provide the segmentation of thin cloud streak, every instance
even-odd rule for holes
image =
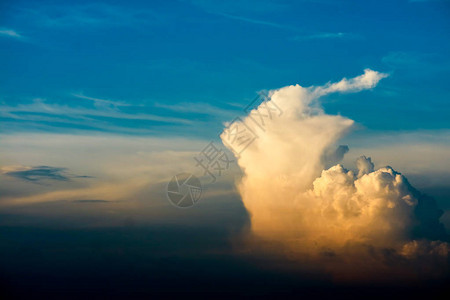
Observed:
[[[292,40],[298,41],[317,40],[338,39],[358,39],[362,37],[356,34],[339,32],[335,33],[329,32],[325,32],[327,33],[321,33],[308,35],[298,36],[293,37]]]
[[[83,175],[79,175],[69,174],[67,168],[47,166],[37,166],[33,167],[25,166],[5,166],[0,168],[0,173],[8,176],[17,178],[25,181],[32,182],[39,182],[43,180],[64,181],[68,181],[72,178],[92,178],[91,176]]]
[[[95,117],[101,117],[121,119],[134,120],[156,121],[166,123],[189,124],[193,123],[189,120],[178,118],[161,116],[149,114],[130,114],[119,111],[121,110],[105,109],[75,108],[73,107],[54,104],[47,104],[43,99],[36,99],[32,104],[28,104],[15,106],[6,106],[0,107],[0,116],[3,117],[14,118],[16,113],[33,113],[49,115],[71,116],[76,118]]]
[[[10,37],[18,39],[22,39],[24,37],[17,32],[15,30],[2,28],[1,30],[0,28],[0,36]]]
[[[214,14],[222,16],[231,19],[242,21],[249,23],[262,25],[283,29],[296,30],[300,30],[297,28],[286,25],[260,20],[250,18],[223,13],[211,12]]]
[[[86,96],[82,94],[78,94],[74,93],[70,95],[80,99],[89,100],[94,102],[97,103],[105,104],[113,106],[130,106],[132,105],[123,102],[97,98],[91,97]]]
[[[176,112],[185,113],[191,113],[209,115],[218,117],[223,116],[233,117],[237,114],[242,113],[242,109],[236,109],[236,105],[232,108],[228,109],[221,108],[205,103],[182,103],[171,105],[164,104],[160,103],[155,103],[155,107],[161,108]]]

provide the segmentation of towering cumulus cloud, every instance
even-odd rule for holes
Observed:
[[[448,250],[445,231],[439,220],[441,214],[433,200],[422,195],[410,185],[405,177],[388,166],[375,170],[371,159],[363,156],[356,161],[357,170],[348,170],[338,163],[349,148],[341,146],[336,149],[337,142],[352,126],[354,122],[342,116],[325,114],[318,101],[321,96],[336,92],[355,92],[375,87],[386,74],[367,69],[361,76],[317,87],[288,86],[269,92],[269,100],[253,110],[242,122],[258,136],[236,159],[244,174],[238,186],[244,204],[251,216],[251,232],[261,240],[273,242],[295,255],[305,255],[319,259],[323,257],[340,257],[344,260],[365,255],[374,257],[379,248],[383,255],[396,255],[402,261],[418,255],[429,254],[447,256]],[[273,105],[283,110],[281,115],[268,117],[267,108]],[[230,129],[226,129],[220,138],[229,146]],[[258,125],[252,115],[265,116],[264,127]]]

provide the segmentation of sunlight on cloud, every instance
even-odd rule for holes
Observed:
[[[346,170],[340,163],[325,170],[330,158],[337,141],[352,128],[353,120],[337,115],[327,115],[320,106],[318,99],[327,94],[337,92],[356,92],[375,87],[386,74],[366,69],[363,75],[322,86],[305,88],[298,85],[285,87],[269,92],[270,101],[283,109],[283,115],[268,120],[263,132],[249,115],[242,122],[259,136],[238,156],[238,163],[244,174],[243,178],[237,185],[243,201],[251,217],[251,233],[263,241],[281,243],[284,247],[275,249],[281,252],[285,251],[295,256],[307,255],[317,259],[319,264],[324,262],[324,253],[338,257],[342,265],[333,261],[329,262],[328,267],[333,265],[334,271],[340,270],[339,274],[356,268],[358,264],[366,260],[366,269],[368,273],[379,271],[381,267],[375,264],[373,252],[390,249],[404,258],[414,256],[413,252],[425,248],[432,255],[438,254],[445,261],[449,248],[446,243],[431,243],[424,239],[438,240],[446,238],[445,228],[438,220],[442,213],[431,198],[425,196],[413,188],[402,174],[387,166],[375,170],[371,159],[363,156],[357,159],[357,171]],[[265,113],[263,104],[250,113]],[[225,130],[221,137],[225,144],[229,136]],[[345,263],[348,257],[352,257],[351,264]]]

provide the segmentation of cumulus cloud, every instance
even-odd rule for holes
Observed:
[[[270,92],[268,103],[257,107],[251,114],[266,109],[271,102],[283,109],[283,114],[275,116],[266,114],[265,128],[261,129],[249,115],[241,122],[258,136],[236,159],[245,176],[237,184],[244,204],[251,216],[251,233],[264,240],[279,243],[294,253],[320,257],[327,253],[327,257],[352,256],[356,254],[371,256],[369,249],[386,249],[400,257],[412,257],[412,252],[423,248],[414,245],[415,239],[446,239],[446,233],[439,219],[442,212],[438,210],[433,199],[425,196],[412,187],[406,178],[399,172],[388,166],[375,170],[371,158],[362,156],[356,160],[357,170],[349,170],[337,163],[349,149],[345,146],[336,147],[336,142],[351,129],[354,121],[339,115],[329,115],[324,112],[318,100],[321,96],[335,92],[354,92],[375,87],[386,74],[366,69],[363,75],[322,86],[305,88],[299,85],[288,86]],[[447,248],[439,243],[427,246],[440,248],[429,252],[445,253]],[[227,128],[221,136],[224,144],[231,148]]]
[[[374,165],[372,162],[370,157],[360,156],[356,161],[356,163],[358,171],[358,177],[368,174],[374,171]]]
[[[330,150],[326,152],[324,158],[323,158],[325,163],[326,162],[325,166],[328,167],[332,166],[340,162],[341,162],[344,157],[345,154],[349,151],[349,147],[346,145],[340,145],[333,151]]]

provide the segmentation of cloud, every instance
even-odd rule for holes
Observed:
[[[210,1],[195,0],[191,1],[187,1],[201,9],[207,13],[216,15],[231,19],[253,24],[267,26],[282,29],[294,30],[297,31],[298,29],[294,27],[265,20],[252,18],[239,15],[241,12],[252,14],[263,14],[279,10],[286,10],[290,6],[283,4],[277,3],[273,1],[252,1],[254,0],[246,1],[216,1],[218,2]]]
[[[349,151],[349,147],[346,145],[339,145],[333,152],[330,148],[324,155],[323,161],[325,162],[325,166],[332,166],[340,162],[341,162],[344,157],[345,154]]]
[[[20,179],[31,182],[39,182],[45,180],[63,181],[67,181],[71,178],[91,178],[91,176],[81,175],[77,175],[69,174],[66,168],[55,167],[47,166],[37,166],[33,167],[25,166],[5,166],[0,169],[2,174]]]
[[[216,12],[214,14],[222,16],[227,18],[241,21],[249,23],[261,25],[268,26],[276,28],[294,30],[298,30],[297,28],[290,26],[267,21],[263,20],[260,20],[246,17],[234,15],[223,13]]]
[[[270,100],[254,109],[249,115],[265,116],[264,127],[258,126],[253,118],[248,116],[242,120],[241,127],[250,129],[257,137],[236,159],[244,174],[237,186],[245,206],[251,217],[251,233],[261,240],[274,243],[280,252],[287,251],[291,257],[312,257],[320,265],[327,266],[323,253],[333,254],[324,256],[337,266],[332,272],[356,274],[359,264],[370,260],[373,252],[388,253],[406,259],[401,253],[407,244],[419,239],[444,240],[448,237],[439,219],[442,213],[437,207],[435,201],[414,189],[402,174],[388,166],[375,169],[371,159],[363,156],[357,159],[357,170],[349,170],[339,164],[327,168],[327,164],[341,159],[348,149],[343,146],[336,148],[336,144],[352,127],[354,121],[339,115],[327,115],[318,102],[321,96],[336,92],[356,92],[375,87],[386,74],[366,69],[363,75],[322,86],[305,88],[298,85],[285,87],[269,92]],[[220,136],[232,151],[233,146],[228,127]],[[281,108],[283,114],[269,115],[267,108],[271,104]],[[389,266],[378,266],[373,262],[366,265],[368,274]]]
[[[355,34],[350,33],[346,33],[340,32],[334,33],[328,32],[330,33],[322,33],[306,35],[299,35],[292,38],[292,40],[299,41],[315,40],[328,39],[356,39],[360,38],[360,36]]]
[[[2,168],[2,173],[6,175],[18,178],[23,180],[30,181],[39,181],[45,179],[55,180],[60,181],[67,181],[69,178],[63,174],[66,168],[59,168],[46,166],[28,167],[19,167],[11,171],[11,167],[5,166],[7,167]]]
[[[149,187],[156,184],[166,184],[174,174],[196,168],[193,158],[209,142],[190,139],[172,139],[113,135],[35,134],[22,134],[18,133],[13,135],[6,134],[1,136],[0,154],[3,166],[0,173],[1,206],[20,205],[66,200],[86,200],[99,199],[111,201],[131,201],[136,193],[148,192]],[[33,167],[25,166],[32,162],[34,164],[44,164],[64,167]],[[93,178],[89,180],[78,180],[79,175],[89,174]],[[47,183],[53,179],[51,187],[42,184],[38,185],[33,183]],[[146,196],[145,201],[149,201],[154,195]],[[164,197],[162,204],[170,205]],[[15,166],[16,161],[24,165]],[[15,177],[22,180],[13,180]]]
[[[217,117],[224,116],[230,118],[238,114],[242,113],[242,109],[236,109],[236,107],[232,105],[228,105],[227,104],[228,108],[222,108],[215,106],[213,106],[207,103],[196,103],[189,102],[185,103],[180,103],[171,105],[167,104],[155,103],[155,107],[161,108],[177,112],[184,113],[189,113],[211,115]]]
[[[411,178],[413,176],[415,185],[420,184],[420,188],[430,184],[435,185],[445,186],[450,179],[450,173],[447,165],[441,162],[450,160],[450,134],[449,130],[425,130],[403,131],[373,131],[366,129],[353,132],[343,140],[347,144],[352,145],[351,149],[348,154],[344,157],[343,162],[346,165],[351,165],[362,155],[369,155],[373,158],[377,158],[374,162],[378,167],[390,165],[406,174]]]
[[[112,202],[107,200],[93,199],[85,199],[83,200],[75,200],[72,202],[79,203],[107,203]]]
[[[358,171],[358,176],[359,178],[374,171],[374,165],[372,162],[370,157],[361,156],[356,160],[356,164]]]
[[[4,29],[0,29],[0,36],[10,37],[18,39],[22,39],[24,37],[18,33],[15,30],[9,29],[2,28]]]
[[[99,130],[120,131],[133,131],[133,128],[128,128],[125,126],[114,126],[119,121],[127,120],[144,121],[152,121],[170,125],[177,124],[192,124],[192,121],[188,119],[144,113],[127,113],[120,108],[124,106],[130,106],[125,103],[117,102],[89,97],[82,95],[76,94],[76,98],[92,101],[95,107],[62,105],[54,103],[49,103],[43,99],[35,98],[31,104],[19,104],[15,106],[7,106],[9,105],[0,106],[0,116],[5,119],[18,120],[25,122],[34,122],[46,124],[50,122],[56,123],[77,125],[79,127],[87,127]],[[141,105],[140,110],[144,109]]]
[[[108,100],[104,99],[97,98],[86,96],[80,93],[80,94],[75,93],[71,95],[77,98],[92,101],[98,106],[109,106],[113,107],[126,106],[130,106],[132,105],[124,102]]]
[[[449,244],[438,241],[414,240],[404,245],[401,251],[402,255],[412,258],[426,257],[431,255],[444,256],[448,254],[450,250],[449,248]]]
[[[161,17],[149,10],[136,10],[125,7],[111,5],[104,3],[88,3],[90,4],[72,5],[41,5],[37,7],[20,9],[19,17],[34,20],[38,26],[55,27],[61,28],[79,26],[97,27],[108,26],[127,26],[151,22],[162,21]]]

